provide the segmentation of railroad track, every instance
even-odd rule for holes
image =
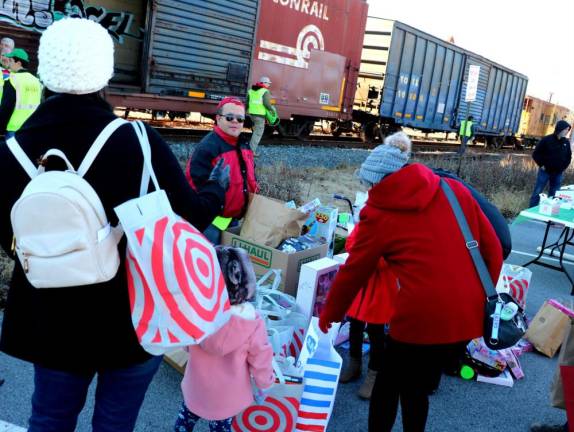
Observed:
[[[365,149],[371,149],[380,143],[364,143],[358,137],[342,136],[335,138],[329,135],[310,135],[306,140],[300,140],[296,138],[282,137],[275,135],[272,137],[264,137],[261,143],[265,145],[282,146],[298,146],[325,147]],[[212,129],[203,128],[199,129],[195,128],[167,127],[163,125],[155,128],[166,140],[174,142],[182,141],[197,142],[203,138]],[[413,152],[456,152],[460,144],[458,142],[450,141],[428,140],[413,138]],[[497,150],[488,149],[480,145],[473,145],[468,147],[474,152],[483,153],[526,153],[528,150],[517,150],[510,148],[505,148]]]

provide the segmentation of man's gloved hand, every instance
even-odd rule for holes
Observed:
[[[212,170],[208,179],[208,181],[214,181],[218,183],[226,192],[229,187],[230,179],[230,169],[229,165],[224,165],[223,159],[219,159],[218,161]]]

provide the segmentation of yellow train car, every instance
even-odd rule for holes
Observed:
[[[553,133],[555,125],[558,120],[567,120],[571,125],[574,118],[574,111],[562,106],[531,96],[526,96],[524,102],[518,135],[522,139],[523,145],[532,146],[542,137]]]

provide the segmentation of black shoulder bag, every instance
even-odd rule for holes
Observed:
[[[499,350],[513,346],[522,338],[526,330],[526,323],[523,310],[510,295],[497,292],[492,282],[490,274],[485,264],[478,247],[478,243],[473,237],[465,216],[455,195],[448,183],[441,179],[441,187],[449,202],[457,221],[466,243],[466,247],[469,251],[487,298],[486,302],[484,324],[484,342],[490,349]],[[509,315],[512,315],[512,309],[519,308],[509,320],[501,319],[502,310],[506,308],[510,309]]]

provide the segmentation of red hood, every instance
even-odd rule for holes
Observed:
[[[440,177],[427,167],[421,164],[415,163],[406,166],[385,178],[379,183],[372,188],[369,192],[368,204],[376,208],[387,210],[401,210],[405,211],[416,210],[421,210],[427,207],[435,195],[439,188]]]

